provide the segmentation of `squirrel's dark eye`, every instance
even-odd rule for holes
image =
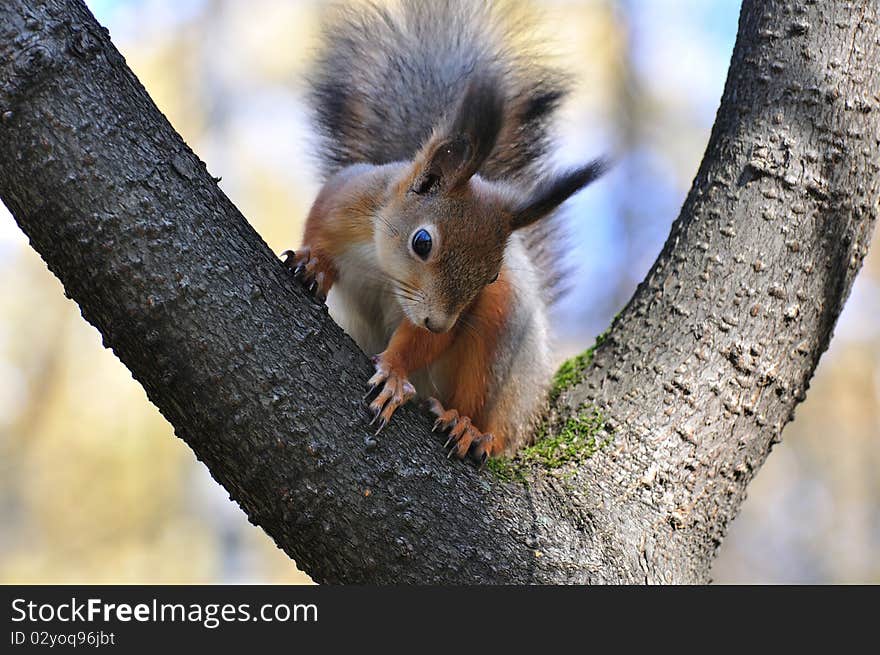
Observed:
[[[432,239],[430,233],[424,229],[420,229],[412,236],[412,249],[420,258],[425,259],[427,258],[432,248]]]
[[[496,273],[493,278],[489,281],[489,284],[491,284],[497,281],[499,277],[499,273]]]

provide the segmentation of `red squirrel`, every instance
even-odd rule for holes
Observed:
[[[434,429],[446,431],[449,454],[463,460],[468,455],[481,465],[492,455],[512,455],[531,438],[546,401],[553,361],[547,312],[552,292],[558,285],[560,251],[551,231],[537,229],[567,198],[597,178],[605,167],[600,160],[563,172],[548,172],[544,160],[548,119],[566,92],[562,77],[516,48],[517,41],[494,6],[455,0],[409,1],[387,10],[373,5],[340,11],[326,29],[323,50],[310,86],[316,118],[324,138],[325,182],[307,217],[301,248],[282,255],[299,279],[321,300],[326,299],[331,317],[372,357],[375,368],[366,398],[379,433],[400,406],[419,395],[436,418]]]

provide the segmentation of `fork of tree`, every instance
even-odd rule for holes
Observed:
[[[317,582],[508,583],[707,582],[711,560],[752,479],[804,395],[869,245],[880,192],[880,33],[877,3],[865,2],[855,12],[844,0],[746,0],[721,107],[700,169],[662,253],[595,351],[570,363],[559,373],[543,451],[486,473],[448,462],[420,411],[405,407],[375,447],[360,399],[370,368],[366,357],[298,286],[157,108],[81,0],[5,0],[0,12],[0,196],[49,267],[168,420],[245,512]]]

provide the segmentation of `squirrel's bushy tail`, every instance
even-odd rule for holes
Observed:
[[[470,0],[401,0],[389,8],[367,3],[331,11],[317,65],[310,80],[312,104],[322,141],[320,156],[325,175],[347,165],[363,162],[380,164],[411,159],[432,134],[432,130],[457,107],[469,80],[474,74],[503,81],[506,101],[504,122],[494,151],[479,172],[488,179],[510,179],[539,168],[547,143],[547,120],[566,93],[565,77],[550,67],[537,63],[523,32],[517,28],[516,4]]]

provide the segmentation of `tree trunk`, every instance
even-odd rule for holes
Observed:
[[[80,0],[5,0],[0,7],[0,195],[37,251],[175,429],[246,513],[318,582],[439,583],[706,582],[714,553],[751,480],[803,396],[864,256],[877,212],[880,54],[877,4],[871,0],[746,0],[725,92],[703,163],[663,252],[594,355],[592,366],[569,366],[547,432],[557,436],[579,429],[585,412],[602,417],[608,444],[564,461],[534,457],[507,480],[446,459],[427,417],[404,407],[374,447],[360,399],[371,367],[356,346],[296,284],[155,106]]]

